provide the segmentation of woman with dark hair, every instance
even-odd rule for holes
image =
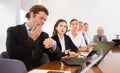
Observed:
[[[75,46],[69,36],[66,35],[66,32],[68,27],[67,26],[67,22],[63,19],[59,19],[54,26],[54,29],[52,38],[56,41],[57,45],[60,50],[62,54],[62,56],[70,55],[75,57],[76,56],[80,55],[77,53],[78,51],[77,47]]]

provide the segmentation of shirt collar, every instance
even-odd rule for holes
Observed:
[[[25,26],[27,30],[31,29],[27,24],[26,22],[25,25]]]

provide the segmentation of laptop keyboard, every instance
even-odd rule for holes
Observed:
[[[62,61],[69,65],[82,65],[85,61],[87,59],[83,58],[62,58]]]

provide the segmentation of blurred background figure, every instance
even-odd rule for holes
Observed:
[[[104,30],[103,27],[98,27],[97,31],[97,35],[94,35],[92,42],[93,43],[97,43],[101,41],[103,41],[107,42],[108,41],[106,36],[104,35],[102,34],[104,34]]]
[[[88,23],[84,23],[83,26],[83,33],[82,33],[84,40],[87,46],[88,45],[90,44],[90,39],[88,31],[89,27]]]
[[[83,22],[82,21],[78,21],[79,25],[78,31],[81,31],[79,32],[83,31]]]

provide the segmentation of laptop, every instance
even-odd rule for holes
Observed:
[[[93,62],[88,65],[83,69],[81,65],[80,67],[76,69],[75,73],[84,73],[88,70],[98,62],[102,59],[103,55],[103,52],[101,48],[98,52],[99,53],[95,59],[94,58]],[[85,63],[86,63],[86,62],[85,61]]]
[[[75,70],[75,73],[84,73],[93,66],[101,59],[102,59],[103,55],[103,52],[102,54],[103,51],[98,51],[100,52],[98,56],[96,57],[92,63],[87,66],[85,66],[87,67],[83,69],[82,66],[81,66]],[[50,70],[38,69],[34,69],[28,72],[29,73],[72,73],[70,71],[66,71],[58,70]],[[85,64],[87,61],[84,61]]]
[[[60,60],[63,62],[68,65],[73,66],[82,66],[84,62],[90,58],[90,55],[91,57],[94,52],[95,47],[94,49],[93,46],[89,52],[83,52],[85,53],[81,52],[83,53],[79,52],[82,53],[76,58],[64,58],[64,57]]]
[[[103,52],[103,56],[102,59],[95,65],[98,65],[104,58],[114,46],[116,44],[113,42],[98,42],[98,46],[97,44],[94,50],[97,51],[101,48]],[[99,54],[98,52],[97,54]]]
[[[103,58],[95,65],[98,65],[107,54],[110,50],[115,44],[114,42],[98,42],[98,44],[93,48],[91,52],[87,53],[89,54],[87,55],[86,56],[81,58],[82,57],[78,58],[64,58],[60,59],[66,64],[68,65],[77,66],[75,65],[80,66],[81,65],[82,66],[85,61],[92,57],[93,59],[93,55],[96,56],[94,55],[99,54],[98,51],[100,49],[104,50],[103,51]],[[91,61],[92,63],[92,59],[89,63],[88,61],[88,65]]]

